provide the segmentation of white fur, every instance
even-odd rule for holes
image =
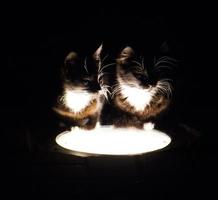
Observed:
[[[145,122],[143,129],[144,127],[144,130],[148,131],[153,130],[155,125],[153,125],[155,124],[151,122],[147,122],[146,124]]]
[[[62,100],[63,104],[67,107],[73,112],[77,113],[81,111],[91,103],[89,102],[97,98],[97,104],[98,106],[100,102],[99,102],[100,100],[98,96],[98,93],[93,94],[82,90],[75,90],[65,89],[64,94],[62,98]],[[98,109],[97,107],[96,111]]]
[[[154,94],[155,94],[155,90],[152,88],[147,89],[143,89],[143,88],[139,86],[134,82],[135,87],[130,86],[126,83],[119,77],[118,76],[118,81],[120,85],[121,90],[121,94],[122,94],[124,98],[128,98],[125,100],[132,106],[134,106],[135,110],[138,111],[143,111],[145,107],[149,105]]]

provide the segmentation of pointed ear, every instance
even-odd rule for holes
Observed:
[[[64,65],[70,64],[74,64],[78,57],[77,53],[73,52],[70,52],[66,57],[64,63],[66,64]]]
[[[135,54],[134,50],[130,47],[128,46],[124,48],[121,52],[119,58],[122,60],[126,60],[134,56]]]
[[[101,53],[103,48],[103,44],[101,44],[95,52],[93,56],[95,60],[99,61],[101,57]]]

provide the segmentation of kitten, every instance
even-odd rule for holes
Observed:
[[[104,100],[104,87],[101,83],[102,76],[101,69],[101,60],[102,44],[95,52],[92,56],[83,58],[75,52],[70,52],[65,59],[64,64],[62,68],[62,85],[61,94],[58,98],[57,103],[52,109],[61,117],[64,122],[63,125],[69,129],[73,126],[77,126],[89,130],[95,128],[97,122],[98,122]]]
[[[127,47],[122,50],[116,62],[117,63],[116,70],[116,83],[113,87],[112,97],[115,110],[115,115],[113,120],[113,124],[117,127],[131,127],[150,129],[154,128],[154,123],[153,125],[152,120],[159,116],[162,112],[168,108],[170,103],[170,97],[172,90],[170,82],[166,79],[159,79],[157,76],[156,78],[154,73],[145,66],[143,59],[141,61],[137,61],[137,58],[134,51],[131,47]],[[162,57],[158,60],[157,60],[153,67],[153,72],[158,69],[165,66],[171,62],[169,57]]]

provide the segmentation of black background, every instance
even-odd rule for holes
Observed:
[[[181,61],[176,73],[175,108],[176,116],[180,121],[199,131],[201,136],[197,147],[195,160],[199,166],[192,171],[200,176],[193,183],[193,195],[202,194],[197,188],[204,189],[209,185],[212,191],[216,189],[216,184],[210,183],[217,173],[215,169],[217,157],[216,149],[217,139],[216,120],[215,115],[217,111],[216,103],[215,66],[204,59],[212,50],[204,46],[204,41],[209,42],[211,32],[208,25],[212,22],[212,17],[205,17],[200,10],[184,8],[178,9],[158,10],[153,7],[152,11],[144,5],[113,5],[103,1],[100,5],[68,5],[62,6],[57,9],[54,5],[17,5],[9,6],[6,23],[7,53],[7,66],[2,68],[1,78],[3,82],[1,111],[3,111],[6,121],[5,125],[8,142],[7,144],[11,144],[11,138],[17,138],[12,142],[16,147],[11,149],[12,154],[16,151],[13,162],[19,163],[20,156],[26,149],[26,136],[22,131],[29,126],[27,119],[37,117],[48,110],[54,96],[58,74],[58,70],[68,52],[74,48],[85,53],[95,50],[102,41],[113,55],[126,45],[131,45],[139,51],[144,52],[154,51],[163,41],[167,41],[174,56]]]

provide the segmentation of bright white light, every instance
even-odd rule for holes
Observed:
[[[93,130],[88,131],[77,128],[73,128],[71,131],[67,131],[60,134],[56,137],[56,142],[61,146],[66,149],[82,153],[90,154],[113,155],[132,155],[141,154],[161,149],[167,146],[171,141],[170,137],[164,133],[154,129],[152,130],[141,130],[133,128],[115,128],[112,126],[101,126]]]
[[[96,94],[92,94],[87,92],[83,90],[75,90],[65,89],[64,94],[62,98],[62,101],[66,107],[70,108],[71,111],[76,113],[79,112],[83,109],[90,104],[91,101],[97,97],[97,95]]]
[[[131,87],[127,85],[121,85],[122,90],[121,91],[123,97],[127,98],[126,101],[127,101],[131,104],[129,105],[133,105],[137,111],[139,111],[144,110],[144,109],[150,102],[154,94],[154,92],[149,89],[143,89],[135,87]]]
[[[155,89],[151,88],[146,89],[142,88],[133,82],[134,87],[127,85],[129,84],[124,83],[120,77],[118,77],[118,80],[120,84],[121,89],[121,93],[128,103],[136,109],[136,111],[143,111],[147,105],[149,105],[155,93]],[[137,79],[135,82],[137,83]]]

